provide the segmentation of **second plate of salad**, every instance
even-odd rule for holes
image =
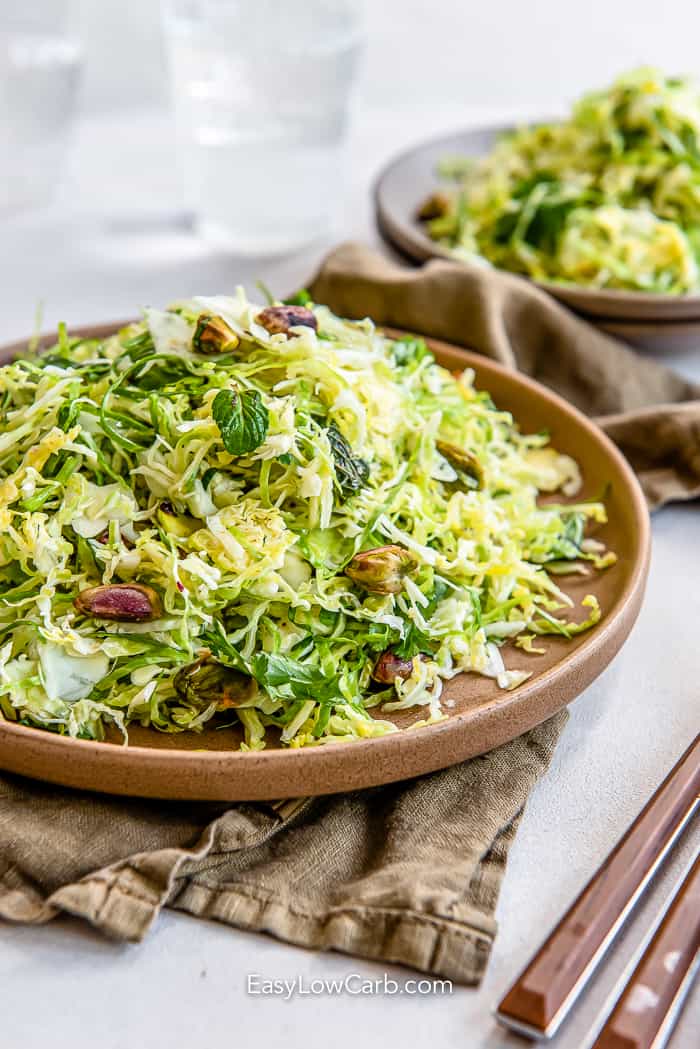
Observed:
[[[545,120],[524,127],[494,126],[461,132],[419,145],[397,157],[380,175],[375,192],[378,224],[386,237],[405,254],[419,261],[438,256],[498,268],[532,279],[562,301],[589,315],[629,320],[679,321],[700,319],[700,88],[689,78],[665,76],[653,69],[638,69],[619,78],[611,87],[582,96],[564,120]]]

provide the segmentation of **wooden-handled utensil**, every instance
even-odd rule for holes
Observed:
[[[598,1034],[591,1049],[661,1049],[670,1035],[700,962],[700,853],[655,930],[647,947]]]
[[[698,736],[664,781],[499,1004],[495,1017],[503,1024],[533,1038],[549,1038],[555,1033],[669,850],[700,805],[700,740]]]

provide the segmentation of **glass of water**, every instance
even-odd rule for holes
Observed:
[[[58,187],[74,115],[81,62],[81,50],[77,39],[69,32],[71,0],[23,0],[19,3],[0,4],[0,216],[9,216],[23,209],[48,204]]]
[[[186,201],[200,233],[240,254],[274,254],[292,250],[330,230],[342,188],[342,148],[348,121],[349,100],[363,37],[362,0],[162,0]]]

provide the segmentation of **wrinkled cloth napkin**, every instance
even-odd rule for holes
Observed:
[[[0,774],[0,918],[17,922],[43,922],[62,912],[80,916],[115,939],[142,940],[163,906],[274,935],[289,942],[403,964],[463,983],[478,983],[485,969],[496,930],[494,914],[507,856],[528,795],[548,765],[567,716],[565,712],[491,753],[443,771],[405,782],[344,795],[267,804],[172,803],[97,796]],[[652,505],[700,494],[700,390],[602,335],[529,284],[504,274],[435,261],[418,271],[399,268],[359,246],[345,244],[328,257],[309,289],[315,299],[350,317],[372,316],[378,321],[468,346],[537,377],[599,420],[631,459]]]

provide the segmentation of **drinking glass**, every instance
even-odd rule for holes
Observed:
[[[164,22],[186,203],[199,232],[241,254],[270,254],[288,252],[330,229],[342,189],[342,147],[348,121],[349,103],[363,36],[362,4],[356,0],[163,0]]]
[[[0,215],[9,216],[22,209],[49,203],[59,184],[74,115],[81,60],[81,50],[78,41],[69,31],[70,7],[68,0],[22,0],[0,7]]]

